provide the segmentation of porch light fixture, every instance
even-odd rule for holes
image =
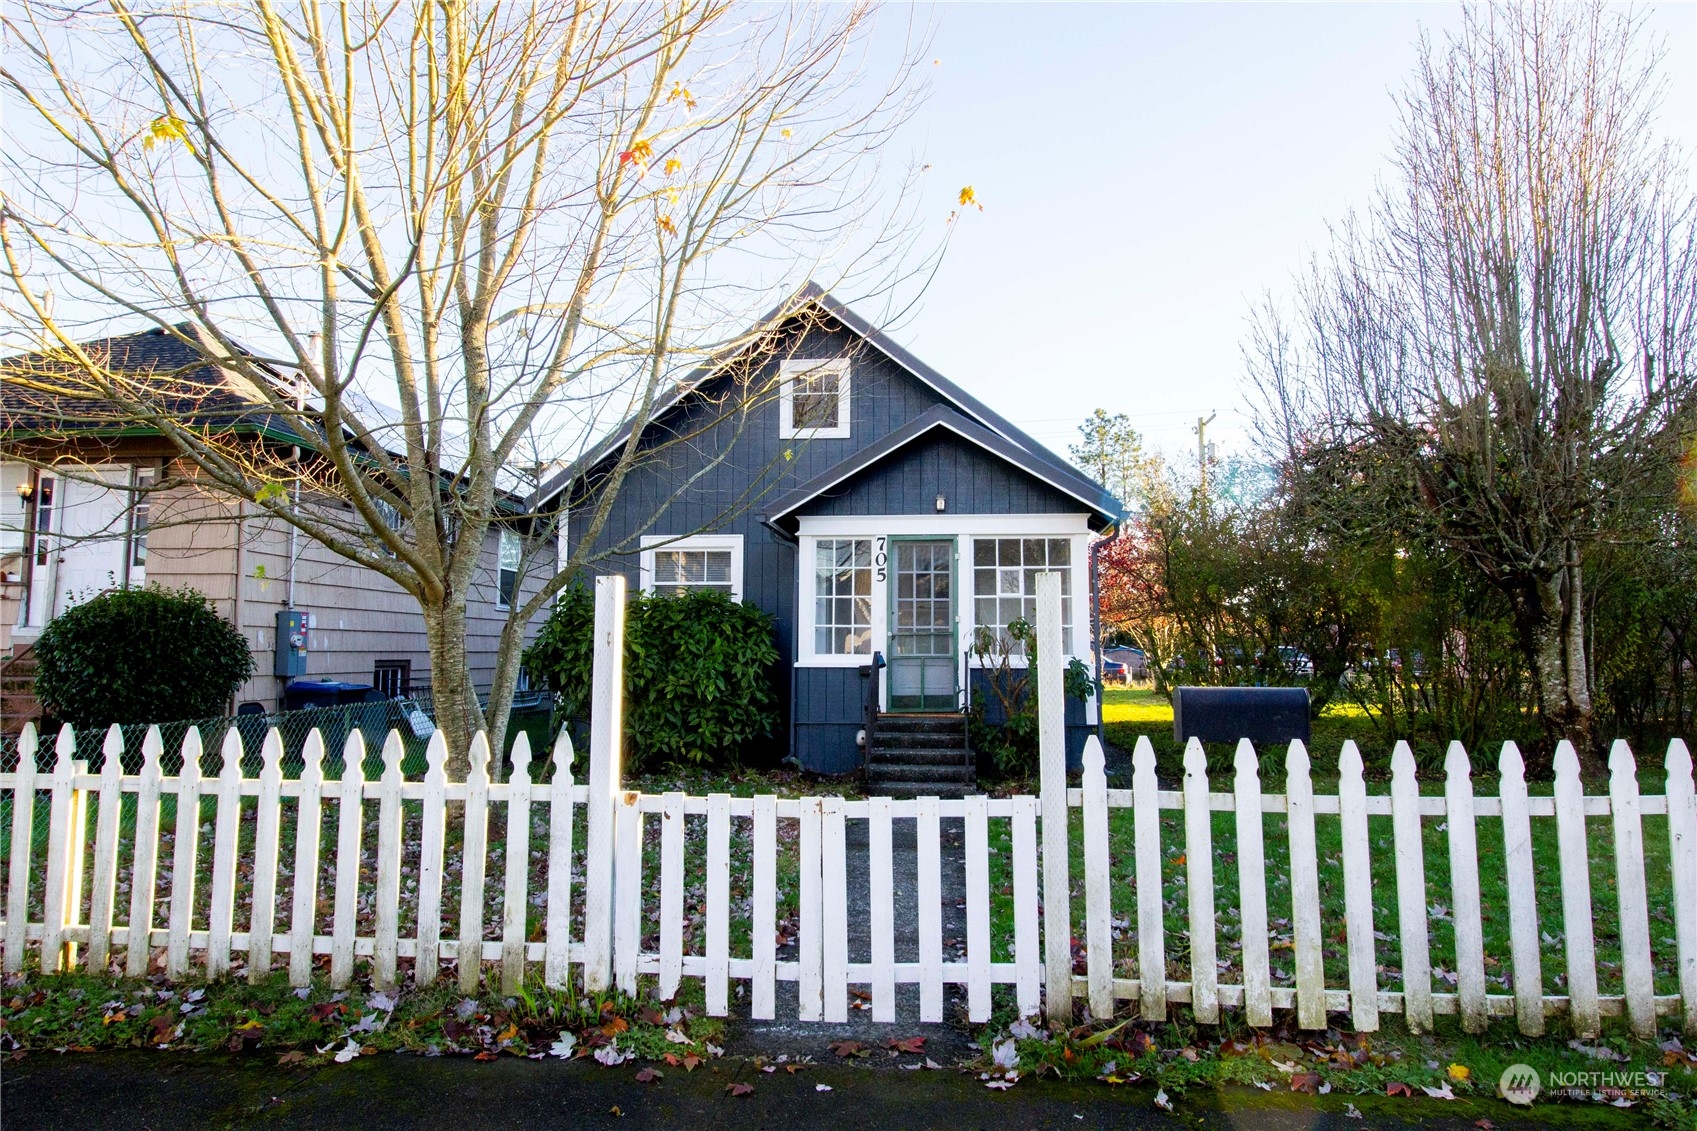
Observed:
[[[28,500],[32,495],[34,490],[33,485],[27,478],[19,483],[16,489],[17,493],[21,499]]]
[[[942,513],[946,511],[946,499],[944,495],[940,493],[935,497],[935,512]]]

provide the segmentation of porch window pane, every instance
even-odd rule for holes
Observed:
[[[1007,627],[1017,619],[1035,621],[1037,577],[1044,571],[1061,572],[1063,648],[1070,653],[1073,647],[1071,585],[1071,540],[1063,538],[974,539],[974,557],[974,575],[975,619],[979,629],[993,632],[1000,641],[1012,647],[1016,655],[1024,650],[1007,636]]]
[[[872,555],[870,539],[821,539],[816,543],[815,566],[815,633],[814,650],[816,654],[871,654],[871,623]]]

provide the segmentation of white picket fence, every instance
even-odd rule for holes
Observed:
[[[733,983],[746,983],[751,1017],[774,1017],[778,982],[796,982],[799,1020],[845,1021],[852,987],[866,986],[873,1020],[895,1022],[898,985],[917,985],[921,1021],[944,1020],[946,985],[962,986],[969,1019],[988,1020],[994,985],[1009,984],[1019,1012],[1072,1019],[1075,994],[1100,1018],[1130,1000],[1141,1017],[1158,1020],[1183,1003],[1205,1024],[1232,1008],[1263,1027],[1278,1009],[1294,1009],[1299,1027],[1323,1028],[1334,1013],[1365,1032],[1396,1011],[1417,1031],[1452,1013],[1472,1032],[1505,1015],[1530,1035],[1565,1013],[1578,1033],[1596,1033],[1603,1017],[1624,1015],[1634,1033],[1653,1033],[1658,1015],[1675,1015],[1697,1036],[1697,803],[1686,745],[1670,743],[1664,795],[1640,795],[1631,751],[1616,743],[1608,796],[1584,797],[1572,748],[1558,750],[1554,796],[1529,797],[1518,750],[1503,748],[1499,797],[1475,796],[1466,751],[1451,747],[1443,797],[1421,797],[1407,746],[1396,748],[1390,795],[1368,795],[1354,744],[1343,746],[1337,795],[1316,795],[1304,746],[1289,747],[1284,793],[1263,793],[1255,750],[1241,743],[1231,792],[1211,791],[1200,744],[1190,744],[1181,790],[1160,790],[1149,741],[1137,743],[1131,790],[1108,790],[1100,745],[1089,741],[1081,787],[1066,787],[1057,576],[1039,583],[1041,795],[962,800],[642,794],[620,786],[623,579],[599,580],[589,782],[574,778],[572,745],[562,733],[552,752],[552,774],[533,781],[528,740],[516,740],[507,782],[490,781],[488,743],[475,741],[465,782],[448,781],[442,736],[431,739],[421,780],[404,777],[402,736],[389,734],[379,778],[363,779],[363,737],[348,735],[340,780],[324,780],[322,737],[310,736],[299,776],[284,778],[278,733],[264,739],[258,777],[246,776],[240,735],[226,734],[218,776],[201,777],[201,735],[188,731],[177,776],[164,775],[158,728],[148,731],[139,774],[122,772],[122,736],[109,731],[100,774],[78,759],[71,729],[60,731],[54,769],[38,774],[34,731],[21,736],[19,769],[0,778],[13,803],[5,921],[0,923],[4,970],[20,971],[32,945],[44,971],[121,966],[140,975],[161,946],[168,976],[227,976],[238,953],[256,980],[286,954],[292,984],[309,984],[316,956],[328,956],[330,983],[345,987],[363,959],[376,986],[394,986],[407,959],[416,984],[431,984],[451,961],[464,992],[476,993],[490,962],[510,994],[538,967],[545,985],[635,991],[644,977],[667,999],[685,977],[702,978],[708,1013],[728,1013]],[[1623,994],[1599,994],[1586,819],[1611,822]],[[1566,995],[1545,995],[1531,828],[1553,819],[1559,843]],[[1646,819],[1667,820],[1678,993],[1656,995],[1643,834]],[[1316,824],[1340,821],[1348,977],[1344,986],[1326,985]],[[1372,887],[1370,817],[1392,820],[1401,990],[1382,989]],[[1487,994],[1479,857],[1499,848],[1506,868],[1513,994]],[[1265,826],[1270,815],[1287,826],[1294,986],[1272,986]],[[965,951],[945,962],[944,821],[961,826]],[[1434,991],[1427,901],[1440,894],[1454,910],[1455,992]],[[1013,920],[998,962],[992,936],[991,831],[1005,821]],[[1082,811],[1084,977],[1073,975],[1074,891],[1067,831],[1072,808]],[[780,959],[778,860],[792,839],[798,875],[794,955]],[[1131,885],[1137,946],[1126,971],[1115,969],[1113,891]],[[896,961],[895,887],[917,887],[917,960]],[[1233,813],[1238,891],[1217,890],[1213,814]],[[1190,976],[1168,978],[1167,896],[1185,900]],[[1242,940],[1240,985],[1219,980],[1219,913],[1234,908]],[[1440,882],[1425,872],[1422,821],[1443,822],[1449,868]],[[848,883],[848,821],[865,821],[867,897]],[[176,797],[168,896],[160,903],[161,798]],[[208,892],[198,893],[201,797],[215,798]],[[458,914],[443,905],[452,809],[459,822]],[[898,822],[914,822],[915,873],[897,876],[891,849]],[[704,931],[699,953],[686,953],[686,894],[700,888]],[[1110,812],[1131,809],[1133,859],[1113,858]],[[547,827],[540,893],[532,891],[532,824]],[[46,856],[40,922],[29,917],[37,850]],[[333,870],[318,858],[330,806],[336,811]],[[1185,854],[1183,885],[1162,885],[1161,867],[1176,851]],[[686,824],[705,819],[705,846],[689,867]],[[1162,843],[1161,812],[1183,814],[1182,842]],[[850,922],[867,926],[867,961],[851,961]],[[733,898],[733,859],[747,855],[746,906]],[[649,895],[644,849],[658,841],[658,900]],[[293,816],[292,868],[279,869],[285,816]],[[124,795],[134,795],[134,838],[119,835]],[[368,816],[376,812],[375,864],[361,854]],[[47,843],[34,841],[34,811],[46,793]],[[747,918],[747,949],[731,954],[732,921]],[[501,892],[488,892],[489,864],[504,858]],[[491,898],[501,906],[498,938],[484,930]],[[118,878],[127,861],[128,915],[118,906]],[[402,843],[408,812],[420,819],[418,841]],[[248,930],[233,929],[244,889]],[[653,950],[644,948],[644,923],[657,921]],[[574,886],[574,848],[585,868]]]

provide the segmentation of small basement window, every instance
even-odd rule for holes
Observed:
[[[374,663],[373,678],[373,687],[386,699],[394,699],[410,694],[411,674],[411,660],[379,660]]]
[[[780,439],[850,438],[850,368],[847,358],[802,360],[790,359],[780,362]]]
[[[669,539],[664,536],[644,537],[640,561],[641,587],[646,592],[654,595],[683,593],[702,590],[717,590],[738,601],[742,600],[742,558],[743,540],[741,535],[697,535]]]

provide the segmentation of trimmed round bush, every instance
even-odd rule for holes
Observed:
[[[38,662],[35,693],[49,715],[78,727],[194,720],[225,715],[231,694],[253,673],[254,661],[242,633],[218,615],[208,598],[189,587],[174,591],[154,586],[111,591],[61,613],[44,628],[34,648]]]
[[[658,764],[713,765],[738,763],[747,751],[773,738],[778,724],[778,700],[773,687],[773,671],[778,659],[772,618],[715,590],[674,595],[636,595],[628,602],[626,624],[626,767],[633,771]],[[584,720],[589,716],[593,659],[593,595],[583,586],[568,588],[523,660],[530,675],[555,691],[561,713],[569,720]]]

